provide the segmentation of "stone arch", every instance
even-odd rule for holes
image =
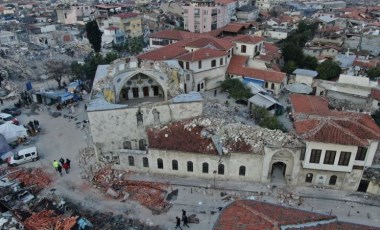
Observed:
[[[284,149],[280,149],[280,150],[274,152],[269,162],[268,172],[267,172],[269,177],[273,176],[272,175],[273,170],[273,166],[282,165],[283,165],[284,169],[283,175],[287,182],[287,177],[291,177],[293,175],[294,161],[294,156],[292,152],[288,150]]]
[[[166,86],[162,84],[163,78],[160,76],[156,76],[151,73],[143,71],[137,71],[132,74],[126,77],[123,76],[125,73],[115,76],[114,75],[114,79],[116,79],[117,85],[115,85],[115,99],[116,103],[120,103],[120,98],[124,92],[123,89],[127,86],[127,82],[138,75],[141,74],[144,76],[148,77],[149,80],[153,80],[154,82],[158,84],[162,91],[163,92],[164,100],[167,100],[168,96],[168,91]]]

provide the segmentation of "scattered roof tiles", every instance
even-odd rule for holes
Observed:
[[[318,114],[325,114],[330,113],[328,106],[329,101],[325,98],[317,96],[304,95],[298,94],[291,94],[289,98],[290,98],[291,104],[292,104],[294,113]]]
[[[380,89],[374,88],[372,88],[371,91],[371,96],[372,98],[377,100],[380,101]]]
[[[280,226],[287,225],[301,225],[307,223],[314,222],[319,223],[317,222],[324,223],[321,221],[334,221],[337,217],[310,212],[268,203],[249,200],[239,200],[234,202],[225,208],[220,215],[213,229],[216,230],[239,230],[280,229]]]
[[[354,66],[358,66],[365,69],[368,69],[377,67],[379,64],[379,60],[364,60],[356,59],[353,63],[352,65]]]
[[[245,77],[258,79],[270,82],[278,83],[282,83],[285,79],[286,78],[286,74],[282,72],[275,71],[269,70],[264,70],[260,69],[250,68],[244,66],[246,62],[248,59],[248,57],[238,56],[240,55],[234,55],[231,60],[228,68],[227,71],[230,74]]]

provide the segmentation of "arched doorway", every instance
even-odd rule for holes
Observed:
[[[286,184],[285,176],[286,168],[286,164],[282,162],[276,162],[272,164],[271,177],[271,183],[282,184]]]

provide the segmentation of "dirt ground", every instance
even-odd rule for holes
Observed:
[[[39,120],[42,131],[39,135],[32,137],[42,157],[39,161],[25,164],[24,167],[40,167],[52,175],[53,183],[40,194],[41,196],[55,189],[55,193],[62,196],[80,206],[94,210],[126,215],[131,218],[137,218],[149,225],[158,225],[165,229],[174,229],[176,216],[181,216],[181,209],[187,210],[188,215],[195,214],[200,218],[200,224],[190,224],[190,229],[211,229],[218,217],[219,207],[223,208],[233,200],[223,201],[220,194],[224,189],[211,190],[190,185],[190,181],[179,179],[177,184],[171,186],[169,190],[180,189],[177,199],[173,201],[173,207],[166,213],[154,216],[151,211],[136,202],[129,200],[122,202],[106,196],[85,179],[81,179],[81,169],[78,164],[79,155],[78,150],[92,145],[88,129],[77,128],[76,123],[87,119],[87,115],[83,108],[86,100],[75,108],[75,113],[70,115],[75,119],[68,119],[63,116],[54,118],[49,115],[48,106],[41,105],[39,109],[33,112],[28,109],[24,109],[18,118],[23,125],[31,120]],[[353,202],[347,202],[316,199],[306,199],[299,207],[305,210],[337,215],[339,220],[365,224],[380,227],[380,207],[363,205]],[[52,162],[61,158],[70,158],[72,167],[69,174],[63,173],[62,177],[53,169]],[[248,192],[228,190],[230,193],[238,197],[256,199],[269,202],[278,203],[278,199],[271,195],[256,196],[252,193]],[[246,184],[247,190],[256,191],[271,191],[268,187],[258,184]],[[210,181],[192,179],[194,184],[208,186]],[[218,181],[218,188],[230,186],[234,187],[233,183]],[[300,192],[322,194],[328,191],[310,191],[299,188]],[[135,175],[143,178],[146,177],[153,181],[159,178],[149,175]],[[13,105],[14,101],[6,101],[2,108]],[[68,115],[68,110],[63,110],[62,115]],[[174,184],[175,179],[166,178]],[[242,188],[238,184],[235,189]],[[225,100],[223,95],[221,99]],[[24,148],[28,146],[20,146]]]

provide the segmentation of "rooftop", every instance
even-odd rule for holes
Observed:
[[[317,76],[318,74],[318,72],[316,71],[304,69],[297,69],[293,71],[293,74],[306,76],[310,77],[314,77],[313,78]]]
[[[218,50],[207,48],[203,48],[195,51],[184,54],[176,58],[176,59],[186,61],[191,61],[189,62],[203,60],[208,59],[225,56],[226,55],[226,51]]]
[[[305,95],[295,94],[291,94],[289,98],[290,98],[291,104],[292,104],[294,113],[318,114],[325,114],[330,113],[330,111],[328,107],[328,99],[324,98],[324,97]]]

